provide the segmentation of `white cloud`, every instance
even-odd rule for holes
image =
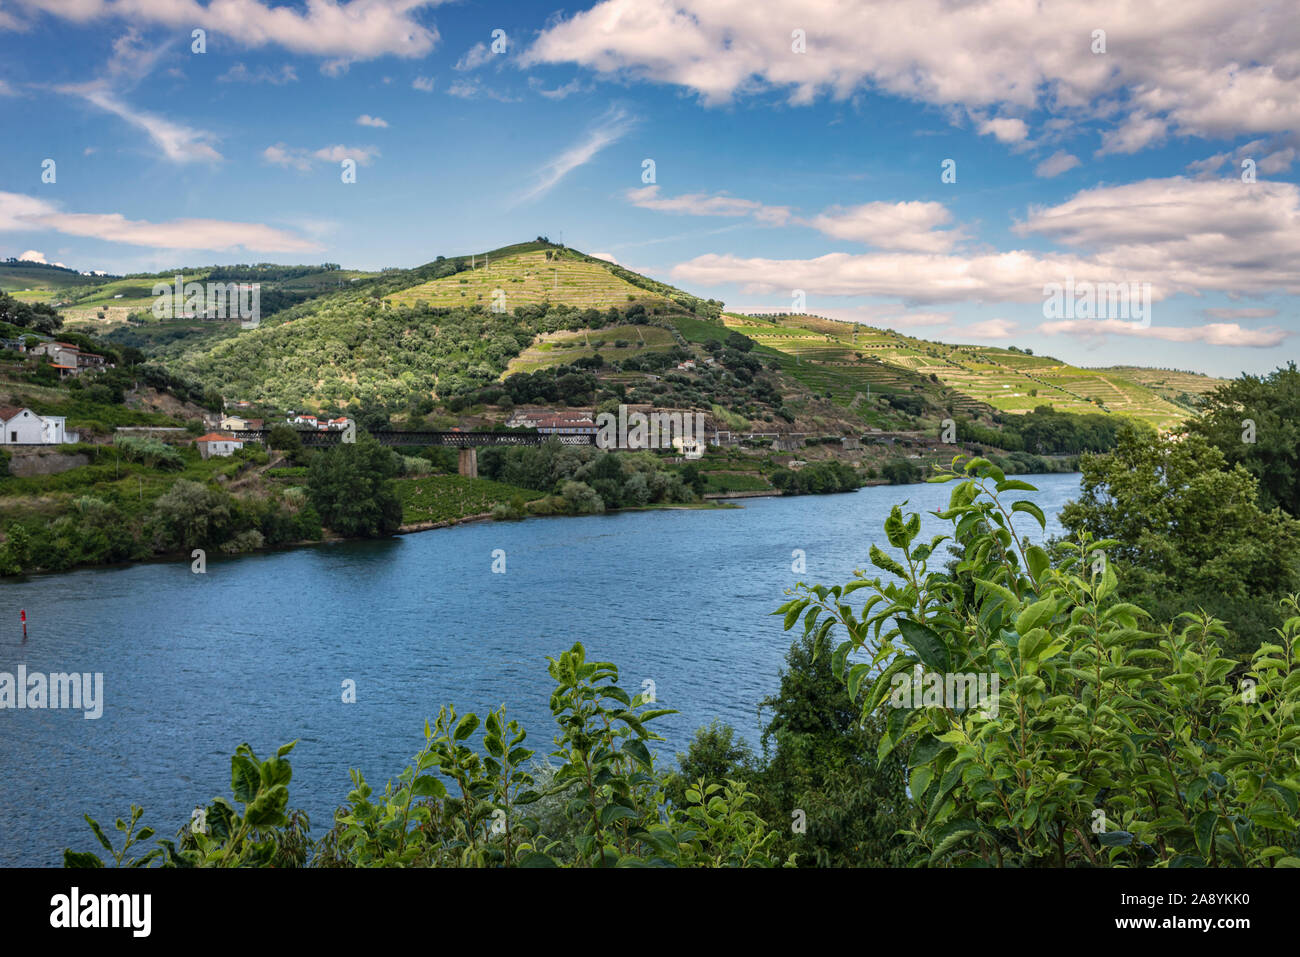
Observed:
[[[542,31],[523,57],[524,63],[577,63],[617,80],[638,79],[684,86],[712,105],[764,90],[784,91],[795,105],[826,94],[842,101],[865,88],[955,110],[957,115],[1009,108],[1014,114],[1097,119],[1113,125],[1102,145],[1105,152],[1132,152],[1168,134],[1231,137],[1244,132],[1280,132],[1300,128],[1300,19],[1287,4],[1253,2],[1244,8],[1214,0],[1157,0],[1137,6],[1125,0],[1098,0],[1090,4],[1052,3],[1035,16],[1026,16],[1024,0],[992,0],[960,4],[935,0],[603,0],[588,10],[558,20]],[[1100,26],[1107,30],[1111,47],[1104,56],[1090,53],[1091,33]],[[807,31],[807,54],[791,53],[789,24]],[[1021,132],[1013,121],[988,130],[1014,143]]]
[[[426,92],[433,92],[435,81],[434,77],[417,76],[412,82],[412,88],[419,91]]]
[[[701,285],[738,284],[744,292],[784,293],[796,288],[824,296],[880,296],[907,302],[927,303],[960,301],[1042,303],[1044,284],[1068,281],[1150,283],[1153,302],[1178,294],[1217,292],[1233,295],[1300,294],[1300,186],[1278,182],[1200,181],[1177,177],[1083,191],[1054,207],[1032,207],[1025,221],[1013,227],[1017,233],[1041,236],[1077,251],[1066,253],[1014,250],[955,255],[926,252],[833,253],[809,259],[768,259],[709,254],[678,264],[671,272],[676,279]]]
[[[279,70],[272,70],[262,65],[251,71],[241,62],[236,62],[227,72],[217,77],[218,82],[243,82],[255,84],[266,83],[272,85],[283,85],[299,81],[294,67],[283,64]]]
[[[355,160],[358,165],[367,166],[381,153],[376,147],[350,147],[342,145],[327,146],[314,150],[307,148],[290,147],[282,143],[265,148],[262,155],[264,161],[273,165],[307,171],[313,167],[315,161],[320,161],[338,164],[347,159]]]
[[[791,212],[788,207],[768,206],[759,202],[721,194],[692,193],[669,197],[660,196],[658,184],[626,190],[625,197],[634,205],[643,208],[666,212],[708,216],[751,216],[762,222],[779,225],[791,220]]]
[[[860,242],[883,249],[911,250],[930,252],[946,252],[966,237],[961,229],[940,231],[936,228],[950,222],[950,213],[940,202],[871,202],[852,207],[831,207],[806,223],[831,237]]]
[[[618,266],[618,261],[612,254],[601,252],[596,252],[588,254],[593,258],[609,262]]]
[[[443,0],[310,0],[302,7],[251,0],[211,0],[206,5],[193,0],[18,0],[19,4],[34,13],[38,12],[80,24],[119,18],[137,27],[156,25],[189,31],[196,24],[252,49],[274,45],[295,53],[348,60],[372,59],[384,56],[419,57],[431,52],[440,38],[437,29],[420,23],[415,14]],[[0,29],[6,21],[0,17]]]
[[[117,116],[136,128],[145,132],[168,160],[178,163],[222,161],[223,157],[212,145],[216,138],[211,132],[188,127],[152,113],[134,109],[116,94],[103,86],[97,84],[81,87],[61,87],[61,92],[77,95],[98,108]]]
[[[597,154],[620,139],[630,130],[634,121],[623,109],[612,108],[603,115],[581,139],[546,163],[537,171],[535,184],[515,200],[515,204],[531,201],[547,193],[569,173],[591,161]]]
[[[950,214],[940,202],[873,202],[851,207],[832,206],[810,219],[797,217],[789,206],[775,206],[726,194],[690,193],[670,197],[662,195],[658,184],[629,189],[624,194],[627,200],[638,207],[666,212],[701,216],[748,217],[769,225],[797,224],[810,227],[835,238],[859,242],[885,249],[900,249],[924,251],[946,251],[967,237],[961,229],[938,231],[937,227],[944,225],[950,220]]]
[[[485,43],[480,42],[471,47],[457,62],[453,68],[459,71],[466,71],[475,69],[487,62],[493,55]]]
[[[954,332],[978,339],[990,339],[999,340],[1012,338],[1016,336],[1019,326],[1013,321],[1002,318],[993,318],[954,328]]]
[[[1156,145],[1164,140],[1167,132],[1167,121],[1139,110],[1127,119],[1119,128],[1104,133],[1102,147],[1095,152],[1098,157],[1110,154],[1130,154],[1135,153],[1151,145]]]
[[[1153,325],[1145,327],[1133,322],[1113,319],[1106,320],[1084,319],[1047,322],[1038,325],[1038,331],[1048,334],[1065,334],[1083,338],[1103,338],[1109,335],[1119,335],[1182,343],[1200,342],[1208,345],[1262,348],[1272,348],[1280,345],[1294,333],[1287,330],[1272,328],[1254,330],[1246,329],[1235,323],[1212,323],[1197,327],[1185,327]]]
[[[546,89],[544,83],[536,77],[529,77],[529,86],[535,90],[543,97],[554,100],[562,100],[575,93],[588,91],[589,87],[585,86],[575,79],[553,89]]]
[[[356,123],[363,126],[379,128],[386,128],[390,125],[381,118],[366,114],[362,114],[356,118]]]
[[[993,134],[999,142],[1008,143],[1018,143],[1024,141],[1028,135],[1028,128],[1024,121],[1017,118],[992,118],[980,123],[978,131],[981,135]]]
[[[37,250],[27,250],[17,257],[19,261],[30,262],[42,264],[48,264],[44,254]]]
[[[20,194],[0,192],[0,231],[48,231],[122,244],[186,250],[224,251],[243,249],[252,251],[293,253],[319,251],[322,246],[289,232],[262,224],[209,219],[189,218],[157,223],[141,220],[129,220],[117,213],[72,213],[60,211],[54,204]]]
[[[1080,159],[1062,150],[1058,150],[1048,158],[1039,163],[1035,169],[1035,176],[1042,178],[1052,178],[1080,165]]]

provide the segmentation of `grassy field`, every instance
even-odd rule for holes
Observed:
[[[396,480],[394,484],[403,508],[403,523],[452,522],[491,511],[496,504],[509,502],[518,496],[527,502],[543,497],[543,493],[519,488],[485,479],[470,478],[457,475],[439,475]]]
[[[517,307],[544,302],[563,303],[582,308],[625,307],[634,302],[663,303],[666,299],[616,277],[598,261],[570,252],[561,252],[558,260],[548,262],[546,251],[538,250],[496,259],[490,254],[472,271],[416,285],[386,297],[395,304],[413,305],[420,300],[437,308],[479,304],[489,309],[494,303],[497,290],[504,294],[504,308],[511,312]]]

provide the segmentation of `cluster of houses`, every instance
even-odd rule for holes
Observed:
[[[328,431],[332,430],[345,431],[350,420],[346,417],[339,417],[332,419],[321,419],[314,415],[306,414],[295,414],[291,412],[285,422],[297,428],[303,427],[320,431]]]
[[[52,360],[51,365],[58,370],[61,379],[77,375],[89,369],[105,368],[105,360],[103,356],[81,350],[78,346],[68,343],[56,341],[45,341],[29,348],[24,338],[3,341],[3,345],[7,348],[30,355],[38,355],[47,356]]]

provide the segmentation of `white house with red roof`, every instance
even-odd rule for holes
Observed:
[[[244,442],[231,434],[215,433],[210,433],[199,437],[195,441],[202,458],[206,459],[213,456],[229,456],[233,454],[244,446]]]

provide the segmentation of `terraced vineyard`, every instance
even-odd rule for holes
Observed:
[[[1167,401],[1185,408],[1194,408],[1197,399],[1229,381],[1198,373],[1175,370],[1166,370],[1127,366],[1115,366],[1088,370],[1099,374],[1117,376],[1150,389]]]
[[[470,306],[478,304],[491,309],[498,290],[504,295],[504,308],[508,311],[542,302],[562,303],[582,308],[624,308],[633,303],[667,303],[666,298],[633,285],[614,275],[599,261],[568,250],[558,251],[558,259],[547,259],[548,251],[538,250],[496,259],[489,256],[470,272],[422,283],[392,294],[385,300],[398,305],[412,305],[421,300],[434,307]]]
[[[1045,404],[1063,411],[1084,412],[1110,411],[1137,418],[1164,429],[1185,418],[1187,405],[1173,402],[1157,390],[1118,370],[1076,368],[1053,358],[993,347],[954,345],[909,337],[899,333],[814,316],[792,315],[768,319],[725,314],[724,323],[779,354],[783,370],[820,392],[829,391],[837,402],[869,387],[874,392],[926,391],[936,404],[970,415],[992,407],[1005,412],[1023,413]],[[1170,382],[1177,374],[1165,373]]]
[[[669,330],[657,326],[620,324],[597,329],[543,334],[526,350],[510,361],[504,375],[536,371],[543,368],[571,363],[576,359],[600,354],[611,359],[623,359],[648,351],[665,351],[677,343]]]

